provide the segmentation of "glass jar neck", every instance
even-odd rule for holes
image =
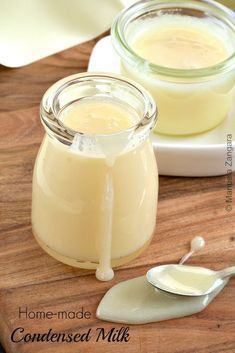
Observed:
[[[109,154],[119,154],[134,148],[140,144],[148,137],[151,130],[156,125],[157,115],[157,109],[154,101],[147,91],[137,84],[120,76],[94,73],[84,73],[70,76],[57,82],[47,90],[42,99],[40,113],[42,122],[48,135],[52,138],[65,145],[70,146],[72,151],[87,155],[102,156]],[[68,106],[76,103],[85,98],[92,100],[93,97],[107,97],[111,100],[118,101],[135,111],[139,118],[138,122],[129,128],[120,131],[120,132],[105,134],[86,133],[74,130],[65,125],[60,118],[61,111]]]

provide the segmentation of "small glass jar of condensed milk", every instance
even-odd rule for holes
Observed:
[[[59,81],[50,87],[44,95],[41,104],[41,117],[46,133],[38,154],[34,170],[32,204],[32,224],[33,232],[38,242],[45,251],[58,260],[72,266],[89,269],[96,269],[96,277],[101,280],[110,280],[113,276],[112,267],[123,264],[134,258],[145,249],[150,242],[155,228],[158,190],[158,178],[155,157],[149,135],[156,122],[157,116],[155,101],[141,86],[120,76],[111,76],[106,74],[84,73],[71,76]]]
[[[157,101],[159,113],[158,123],[155,131],[165,134],[176,135],[187,135],[199,133],[209,130],[217,126],[231,113],[235,99],[235,17],[233,12],[215,1],[207,0],[172,0],[166,1],[150,0],[139,2],[121,12],[113,23],[111,35],[114,48],[120,58],[120,69],[122,74],[135,80],[143,85],[153,96]]]

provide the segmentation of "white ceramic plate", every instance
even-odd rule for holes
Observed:
[[[235,171],[235,111],[225,121],[216,128],[210,131],[205,133],[187,137],[176,137],[152,133],[152,140],[158,164],[159,172],[162,175],[187,176],[214,176],[226,174],[230,168],[226,163],[227,153],[227,135],[232,133],[233,139],[233,165],[232,170]],[[89,61],[88,71],[119,73],[120,64],[119,59],[113,50],[110,35],[98,41],[94,48]]]

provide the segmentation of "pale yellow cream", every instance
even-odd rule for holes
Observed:
[[[34,234],[42,247],[50,254],[59,260],[68,264],[79,267],[97,269],[97,279],[108,280],[113,276],[112,267],[125,262],[138,255],[151,239],[155,227],[158,183],[155,158],[151,143],[148,139],[134,147],[124,150],[124,146],[129,139],[120,134],[121,143],[118,137],[105,141],[101,139],[103,155],[96,156],[88,150],[81,153],[80,149],[84,141],[82,136],[69,147],[47,136],[45,137],[38,155],[34,170],[33,187],[32,222]],[[96,100],[86,100],[74,104],[63,111],[60,118],[63,124],[78,131],[90,134],[105,133],[113,133],[135,125],[137,117],[135,112],[120,104],[100,98]]]
[[[140,22],[127,36],[129,44],[134,52],[139,56],[147,60],[144,64],[136,60],[136,65],[130,65],[123,60],[121,66],[121,70],[123,74],[141,83],[153,96],[157,102],[159,113],[158,123],[155,131],[166,134],[177,135],[183,135],[199,133],[210,129],[216,126],[224,120],[232,109],[235,95],[235,75],[234,71],[214,76],[188,78],[184,71],[189,70],[188,75],[192,69],[206,69],[220,63],[227,59],[235,51],[235,33],[217,26],[215,22],[202,18],[194,18],[189,16],[171,15],[164,15],[156,18]],[[157,74],[157,69],[153,70],[149,67],[149,63],[156,64],[166,68],[165,75]],[[168,68],[183,70],[177,78],[168,72]]]
[[[216,272],[202,267],[193,266],[175,265],[170,265],[168,266],[163,266],[159,271],[158,267],[154,268],[150,271],[151,275],[151,283],[157,287],[157,288],[162,289],[168,292],[184,295],[190,294],[191,295],[200,295],[215,288]],[[221,284],[222,280],[218,282]]]
[[[182,69],[197,69],[211,66],[223,61],[228,57],[228,52],[224,44],[220,39],[204,29],[197,26],[183,26],[183,23],[176,23],[178,24],[159,27],[157,26],[150,29],[140,34],[132,46],[134,50],[137,54],[155,64],[171,68]]]
[[[138,123],[139,119],[138,115],[134,111],[129,109],[121,103],[108,100],[101,97],[102,98],[91,99],[93,98],[84,99],[63,110],[60,117],[63,123],[74,130],[84,133],[93,134],[105,134],[116,133],[129,128],[134,125]]]

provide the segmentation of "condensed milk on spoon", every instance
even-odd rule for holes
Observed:
[[[120,283],[112,287],[105,295],[98,306],[96,314],[99,319],[107,321],[131,324],[142,324],[172,319],[190,315],[201,311],[206,308],[209,304],[222,290],[228,281],[228,278],[223,277],[215,288],[209,294],[201,295],[201,292],[212,284],[213,278],[210,274],[215,272],[204,268],[179,265],[182,269],[181,273],[174,271],[171,267],[166,265],[160,273],[160,278],[156,270],[156,284],[158,279],[165,286],[166,290],[171,288],[187,292],[191,290],[197,290],[196,295],[199,293],[200,296],[194,296],[178,295],[166,292],[154,287],[154,271],[151,277],[146,276],[137,277]],[[191,243],[191,248],[195,251],[199,250],[204,242],[202,237],[195,237]],[[235,267],[232,272],[235,273]]]

